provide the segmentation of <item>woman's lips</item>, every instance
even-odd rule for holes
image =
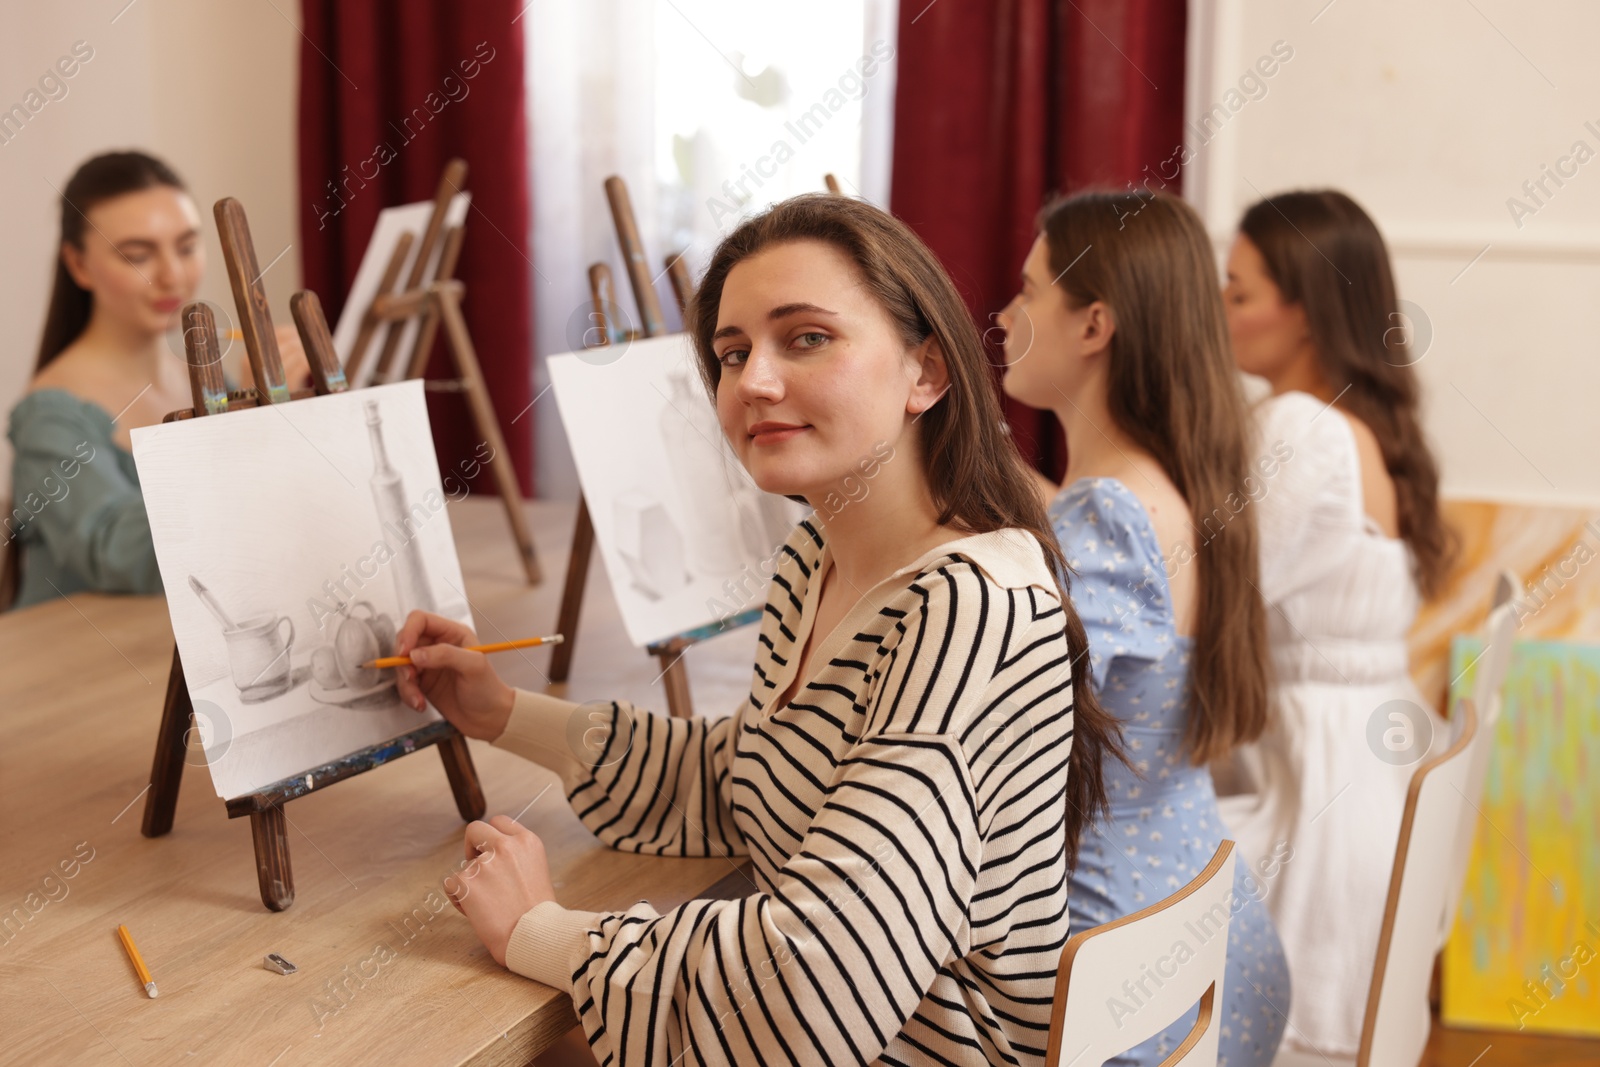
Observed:
[[[807,430],[809,426],[798,426],[794,427],[766,429],[751,434],[751,444],[757,446],[769,446],[778,444],[788,440]]]
[[[158,300],[153,303],[153,307],[159,312],[165,314],[177,311],[182,306],[182,299],[174,297],[169,299]]]

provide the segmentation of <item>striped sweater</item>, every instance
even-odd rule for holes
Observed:
[[[506,955],[511,970],[570,991],[600,1064],[1036,1063],[1044,1056],[1057,960],[1068,933],[1064,808],[1074,700],[1062,608],[1042,550],[1030,534],[1012,528],[941,545],[873,588],[811,652],[811,673],[785,708],[774,706],[791,681],[814,621],[822,576],[831,564],[822,530],[806,521],[787,540],[769,589],[748,699],[733,715],[717,721],[672,719],[621,702],[583,705],[584,716],[602,708],[604,750],[580,763],[561,744],[579,704],[519,691],[508,728],[494,743],[561,771],[572,808],[601,840],[618,849],[677,856],[750,855],[759,892],[739,900],[695,900],[661,915],[644,902],[618,913],[592,913],[541,903],[518,922]]]

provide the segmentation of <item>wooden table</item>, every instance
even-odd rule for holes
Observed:
[[[171,834],[148,840],[138,830],[173,642],[163,599],[77,596],[0,617],[0,924],[0,1022],[0,1062],[295,1065],[325,1063],[524,1064],[574,1022],[569,995],[509,973],[495,964],[441,890],[463,854],[462,830],[438,755],[429,749],[287,805],[297,898],[288,912],[269,913],[258,899],[248,819],[229,820],[210,782],[196,738]],[[479,742],[471,742],[491,813],[516,815],[546,840],[558,895],[569,906],[605,910],[647,899],[660,909],[676,906],[731,873],[730,861],[663,859],[614,852],[601,846],[574,818],[550,772]],[[481,638],[547,632],[556,613],[573,508],[540,502],[528,508],[547,575],[541,587],[526,587],[497,501],[468,499],[450,510]],[[663,707],[654,660],[626,643],[601,565],[594,565],[569,691],[576,700],[615,695]],[[709,641],[690,655],[697,705],[702,711],[734,708],[748,685],[754,631]],[[119,922],[129,926],[161,992],[147,999],[114,933]],[[512,683],[539,688],[548,649],[497,660]],[[299,967],[286,977],[262,967],[270,951]]]

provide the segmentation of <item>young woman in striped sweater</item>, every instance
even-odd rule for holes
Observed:
[[[467,827],[468,848],[495,851],[459,904],[494,957],[519,973],[568,990],[600,1063],[1038,1063],[1044,1055],[1056,964],[1068,932],[1067,881],[1081,831],[1103,804],[1102,767],[1117,747],[1114,726],[1078,681],[1087,640],[1065,594],[1065,563],[1025,464],[1006,434],[978,331],[935,257],[899,220],[858,200],[821,195],[795,198],[740,226],[716,250],[687,319],[705,382],[730,445],[762,489],[804,499],[816,509],[783,544],[767,596],[749,697],[729,718],[677,720],[614,701],[603,745],[573,753],[564,739],[579,704],[505,687],[458,623],[413,613],[398,641],[417,665],[400,683],[413,707],[427,699],[462,730],[559,771],[574,810],[602,840],[622,850],[689,856],[749,854],[759,891],[741,900],[695,900],[661,915],[643,902],[621,913],[592,913],[557,903],[538,836],[504,816]],[[844,492],[872,459],[879,464],[865,494]]]

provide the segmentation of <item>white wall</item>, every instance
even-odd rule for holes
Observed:
[[[1339,187],[1356,198],[1377,220],[1394,256],[1401,298],[1420,307],[1433,334],[1418,367],[1426,392],[1426,423],[1442,461],[1449,496],[1584,503],[1600,501],[1600,187],[1600,67],[1592,54],[1600,35],[1600,5],[1574,0],[1527,6],[1507,0],[1247,0],[1192,0],[1188,109],[1191,120],[1219,103],[1237,108],[1210,142],[1189,134],[1196,157],[1185,170],[1186,195],[1198,206],[1223,251],[1244,208],[1261,196],[1297,187]],[[1547,179],[1544,205],[1516,222],[1506,204],[1515,195],[1534,207],[1521,186],[1569,154],[1580,139],[1596,155],[1560,188]],[[1226,91],[1279,40],[1294,52],[1242,107]]]
[[[18,102],[75,42],[84,41],[94,54],[67,83],[67,95],[46,103],[0,151],[0,319],[7,335],[0,349],[0,412],[9,412],[30,377],[47,298],[58,234],[58,191],[80,161],[100,151],[135,147],[165,158],[189,184],[207,224],[208,273],[200,297],[232,307],[226,272],[209,213],[214,200],[231,194],[244,203],[261,264],[297,241],[294,138],[299,44],[297,2],[223,4],[201,0],[137,0],[118,14],[121,3],[95,5],[37,4],[14,7],[0,36],[0,110]],[[276,322],[289,323],[287,299],[300,285],[299,249],[291,247],[264,278]],[[0,448],[0,493],[9,488],[11,449],[7,440]]]
[[[1206,111],[1279,39],[1295,52],[1185,168],[1188,190],[1223,249],[1240,212],[1261,193],[1329,184],[1349,191],[1375,215],[1394,252],[1402,297],[1424,309],[1434,337],[1418,367],[1428,393],[1427,418],[1451,495],[1587,502],[1600,501],[1600,417],[1600,131],[1600,68],[1590,53],[1600,34],[1600,6],[1574,0],[1529,9],[1504,0],[1415,0],[1403,5],[1351,0],[1192,0],[1189,110]],[[95,50],[60,100],[49,102],[0,152],[0,316],[8,335],[0,351],[0,411],[8,411],[28,380],[46,299],[57,225],[55,192],[82,158],[107,148],[137,146],[164,156],[187,178],[203,211],[224,194],[244,201],[262,263],[290,247],[265,278],[275,317],[287,323],[287,296],[299,286],[294,143],[298,37],[296,3],[218,4],[195,0],[138,0],[121,12],[107,4],[91,17],[75,5],[30,5],[12,14],[0,39],[0,108],[16,102],[79,39]],[[1598,154],[1518,227],[1505,203],[1582,139]],[[231,306],[219,248],[208,230],[211,268],[201,296]],[[9,484],[10,445],[0,441],[0,487]]]

